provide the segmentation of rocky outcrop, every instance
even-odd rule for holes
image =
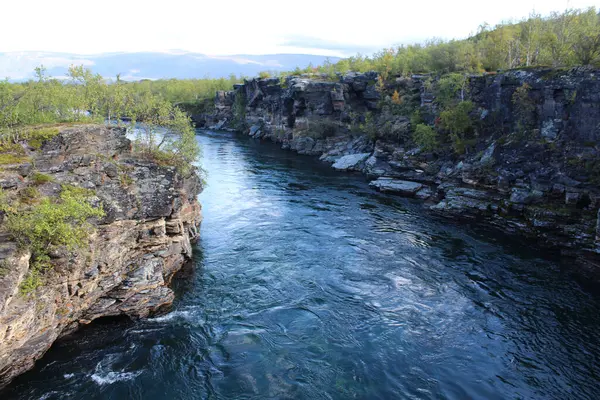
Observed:
[[[57,196],[63,183],[95,190],[96,203],[104,206],[105,216],[94,223],[96,228],[85,251],[52,253],[54,267],[43,274],[43,284],[31,295],[19,294],[19,289],[30,267],[28,251],[20,250],[5,232],[0,239],[0,362],[0,388],[16,375],[30,369],[56,339],[100,317],[124,315],[135,318],[147,316],[171,304],[174,296],[168,285],[172,277],[192,255],[191,241],[197,238],[201,215],[197,194],[203,189],[197,174],[184,177],[173,167],[161,165],[135,155],[123,129],[115,127],[79,126],[64,129],[39,151],[31,153],[31,164],[5,166],[0,182],[5,191],[18,191],[30,185],[33,170],[49,175],[52,179],[36,188],[43,196]]]
[[[269,139],[301,154],[316,155],[337,169],[362,171],[371,181],[375,189],[425,200],[425,207],[439,215],[455,219],[475,220],[506,232],[535,238],[540,244],[559,249],[566,255],[584,256],[584,264],[600,266],[600,224],[598,217],[600,201],[600,70],[592,68],[550,69],[542,68],[469,76],[456,96],[474,103],[470,117],[474,120],[476,134],[462,153],[453,151],[449,144],[434,152],[422,150],[412,141],[410,115],[417,109],[424,122],[434,126],[440,120],[439,77],[422,75],[389,79],[382,88],[375,73],[350,73],[333,79],[323,76],[292,76],[283,82],[276,79],[254,79],[237,86],[233,92],[219,92],[216,99],[218,113],[212,116],[224,128],[236,128],[230,121],[242,119],[249,128],[241,129],[260,139]]]

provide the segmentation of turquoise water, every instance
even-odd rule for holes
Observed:
[[[299,156],[244,137],[206,132],[197,136],[204,148],[204,164],[209,173],[208,186],[200,197],[205,214],[193,268],[188,268],[176,281],[177,300],[171,313],[139,322],[116,320],[101,321],[56,344],[36,366],[0,394],[1,399],[470,399],[597,399],[600,371],[600,301],[582,290],[556,261],[540,257],[536,250],[429,216],[417,202],[380,194],[369,189],[362,176],[335,172],[311,158]]]

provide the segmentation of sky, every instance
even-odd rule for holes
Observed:
[[[545,15],[552,11],[600,5],[600,0],[505,0],[501,1],[467,0],[406,1],[390,0],[310,0],[290,1],[252,0],[248,1],[206,0],[3,0],[2,10],[4,18],[0,26],[0,52],[44,51],[83,54],[95,54],[108,52],[167,51],[184,51],[215,55],[297,53],[345,56],[360,52],[365,54],[394,45],[419,42],[429,38],[463,38],[476,31],[483,21],[493,25],[502,21],[526,16],[533,10]]]

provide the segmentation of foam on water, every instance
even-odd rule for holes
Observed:
[[[195,313],[190,310],[176,310],[165,315],[148,319],[149,322],[161,323],[175,321],[185,321],[189,322],[195,320]]]
[[[120,372],[110,371],[106,373],[95,373],[91,375],[91,379],[97,384],[101,386],[115,383],[115,382],[132,380],[138,376],[142,373],[142,371],[128,372]]]

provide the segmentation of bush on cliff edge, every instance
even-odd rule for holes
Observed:
[[[20,287],[21,294],[30,294],[43,283],[42,278],[43,273],[53,267],[50,255],[54,249],[64,248],[69,251],[78,251],[87,245],[94,228],[88,219],[101,217],[105,214],[102,208],[93,206],[90,201],[94,194],[92,191],[64,184],[58,198],[42,197],[35,205],[20,204],[11,206],[7,199],[6,194],[2,193],[0,197],[0,211],[6,214],[6,228],[11,236],[18,242],[21,247],[30,251],[31,255],[30,266],[28,274]]]

